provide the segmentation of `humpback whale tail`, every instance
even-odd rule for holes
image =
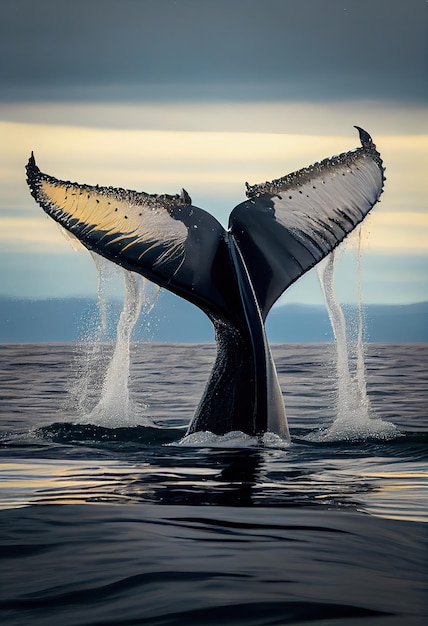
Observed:
[[[187,432],[209,430],[219,435],[236,429],[254,436],[270,430],[285,437],[289,436],[283,401],[263,324],[273,304],[288,287],[334,249],[365,217],[377,201],[383,189],[384,170],[381,158],[367,132],[357,126],[362,147],[325,160],[271,182],[247,187],[247,200],[235,207],[231,213],[227,232],[214,217],[194,205],[186,190],[179,195],[153,195],[124,189],[85,185],[60,180],[39,171],[32,153],[27,166],[27,181],[34,198],[48,214],[79,239],[85,246],[126,269],[140,273],[150,280],[195,304],[207,314],[214,325],[218,347],[217,357],[203,396]]]

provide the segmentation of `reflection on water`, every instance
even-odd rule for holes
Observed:
[[[247,449],[235,450],[198,450],[159,446],[154,452],[129,451],[125,445],[120,458],[112,459],[109,446],[105,449],[100,441],[99,457],[67,460],[51,459],[35,460],[11,458],[0,465],[2,475],[1,500],[3,508],[18,507],[28,504],[103,503],[149,502],[153,503],[231,506],[312,506],[323,505],[328,508],[356,510],[387,518],[428,521],[426,499],[428,483],[425,460],[407,461],[400,457],[400,447],[390,445],[390,457],[380,457],[381,446],[377,444],[366,444],[373,455],[351,448],[317,450],[300,444],[293,444],[288,451]],[[426,444],[422,442],[417,445],[421,450]]]

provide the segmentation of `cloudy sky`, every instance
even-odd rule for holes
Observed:
[[[428,223],[427,188],[428,152],[427,61],[428,3],[424,0],[181,0],[2,0],[0,26],[0,121],[2,144],[0,155],[0,295],[35,298],[95,295],[97,275],[86,250],[76,251],[30,197],[25,183],[24,166],[32,149],[42,170],[59,178],[93,184],[119,186],[154,193],[175,193],[185,186],[195,204],[213,213],[225,226],[230,210],[244,198],[244,182],[256,183],[277,178],[320,159],[358,146],[355,123],[371,133],[388,169],[385,192],[362,230],[363,293],[365,302],[404,303],[428,300]],[[338,288],[342,301],[355,300],[355,247],[351,241],[341,260],[338,275]],[[313,270],[288,291],[284,301],[315,303],[322,301]]]

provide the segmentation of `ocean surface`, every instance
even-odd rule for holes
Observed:
[[[127,371],[125,365],[113,372],[103,388],[103,371],[113,348],[109,345],[61,344],[0,345],[0,545],[0,623],[6,626],[265,625],[298,624],[322,625],[417,626],[428,623],[428,470],[427,344],[369,344],[366,349],[366,383],[374,429],[364,429],[358,412],[348,407],[338,423],[334,347],[328,344],[274,345],[272,349],[284,395],[292,438],[291,445],[268,435],[260,441],[235,433],[220,438],[208,435],[182,440],[201,395],[215,354],[214,344],[132,344],[129,389],[114,387]]]

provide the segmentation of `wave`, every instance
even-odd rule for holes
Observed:
[[[162,445],[170,443],[179,439],[183,434],[183,428],[168,428],[157,426],[138,426],[111,428],[90,424],[84,424],[62,423],[58,422],[50,425],[38,428],[34,431],[37,436],[55,443],[63,444],[86,445],[95,445],[100,444],[108,446],[110,444],[136,444],[145,446]]]
[[[323,622],[390,626],[422,624],[425,612],[426,532],[422,525],[378,519],[352,512],[339,515],[332,511],[307,508],[221,508],[181,505],[170,507],[148,504],[142,505],[104,506],[71,504],[67,506],[35,506],[0,512],[0,540],[5,565],[0,576],[0,609],[8,626],[30,623],[34,626],[74,625],[101,626],[220,624],[227,626],[260,626]]]
[[[325,431],[317,430],[309,432],[304,429],[293,430],[291,444],[274,433],[267,432],[261,437],[252,437],[240,431],[233,431],[221,436],[208,431],[185,435],[185,427],[165,427],[160,424],[153,426],[139,426],[110,428],[89,424],[80,424],[57,422],[50,425],[41,427],[31,432],[32,438],[37,437],[41,443],[46,442],[63,445],[111,448],[115,450],[164,446],[181,449],[189,448],[200,449],[208,448],[217,449],[261,449],[296,450],[302,448],[310,450],[314,453],[318,450],[335,449],[338,453],[346,451],[352,452],[360,449],[364,444],[364,454],[402,455],[407,453],[416,459],[428,457],[428,432],[396,431],[395,436],[386,437],[378,436],[376,432],[360,433],[359,437],[330,438],[323,435]],[[3,439],[3,446],[7,445],[7,441]]]

